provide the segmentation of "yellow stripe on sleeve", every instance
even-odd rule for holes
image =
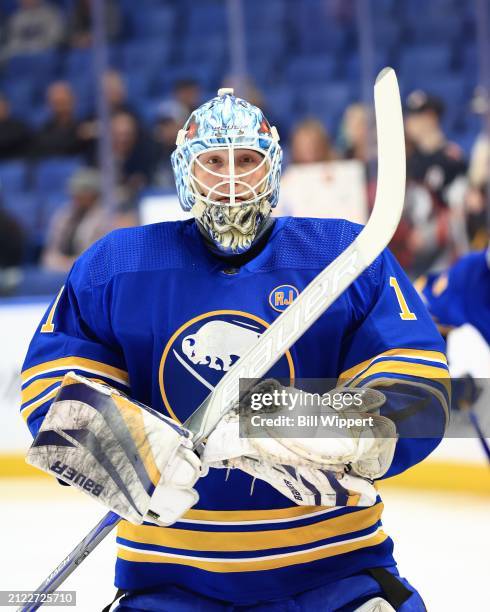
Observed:
[[[348,380],[356,376],[376,360],[384,357],[395,356],[407,358],[426,360],[441,363],[441,368],[446,367],[447,363],[446,356],[442,352],[417,349],[397,348],[399,349],[391,349],[364,361],[342,372],[339,377],[339,382]],[[403,364],[407,362],[399,362]]]
[[[40,395],[49,387],[53,384],[57,382],[62,382],[64,375],[56,377],[46,378],[39,379],[33,382],[21,391],[21,401],[22,405],[26,404]]]
[[[21,410],[21,414],[25,422],[36,409],[47,401],[55,397],[60,387],[58,386],[50,392],[36,401],[31,404],[25,409]]]
[[[35,381],[26,387],[21,393],[22,405],[30,403],[25,408],[21,408],[21,413],[25,421],[40,405],[41,405],[50,399],[54,398],[58,391],[65,376],[50,378],[43,378]],[[44,394],[47,389],[56,382],[60,383],[51,392]],[[94,382],[98,382],[105,385],[105,381],[97,378],[91,377]],[[64,384],[65,385],[73,384],[78,381],[71,380],[67,380]],[[31,401],[38,397],[40,398],[35,401]]]
[[[386,361],[377,362],[363,372],[352,380],[352,384],[356,384],[368,377],[381,373],[392,373],[436,380],[443,379],[450,379],[449,371],[444,367],[437,367],[411,362],[386,360]]]
[[[97,374],[111,378],[116,381],[127,385],[129,381],[128,373],[125,371],[98,361],[93,360],[77,356],[69,356],[36,365],[22,372],[21,377],[23,384],[27,383],[31,378],[47,373],[59,370],[66,370],[75,369],[85,371],[91,374]]]

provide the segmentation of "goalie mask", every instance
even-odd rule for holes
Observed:
[[[216,97],[201,106],[192,113],[177,138],[177,147],[171,157],[179,199],[183,210],[192,212],[201,228],[221,253],[238,255],[248,250],[264,225],[278,199],[282,153],[276,128],[270,126],[260,109],[233,95],[233,89],[220,89]]]

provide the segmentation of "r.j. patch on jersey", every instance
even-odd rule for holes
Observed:
[[[177,329],[165,346],[160,362],[159,375],[160,392],[166,409],[170,415],[180,421],[184,421],[192,411],[190,407],[200,404],[215,387],[223,376],[253,345],[269,325],[265,320],[246,312],[231,310],[220,310],[202,314],[190,320]],[[270,374],[275,377],[288,378],[294,382],[295,370],[291,354],[289,350],[271,370]],[[186,389],[185,395],[180,391]]]
[[[299,293],[298,289],[294,285],[285,284],[276,287],[272,290],[269,296],[269,302],[272,308],[277,311],[281,312],[285,310],[292,302],[292,301],[298,297]]]

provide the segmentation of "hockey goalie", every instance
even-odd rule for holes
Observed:
[[[81,256],[36,331],[23,368],[23,415],[35,439],[28,459],[120,515],[115,585],[119,591],[111,610],[186,611],[379,610],[424,611],[421,595],[398,573],[391,540],[380,524],[383,507],[376,483],[420,463],[438,444],[446,427],[449,393],[444,344],[420,299],[389,250],[385,250],[277,362],[263,384],[284,387],[292,397],[303,392],[294,385],[299,378],[333,379],[338,389],[361,389],[362,403],[355,409],[372,424],[347,428],[343,435],[285,436],[272,425],[258,438],[240,436],[240,408],[224,417],[197,453],[183,424],[227,372],[303,289],[356,238],[362,228],[345,220],[271,217],[278,200],[282,153],[277,132],[258,108],[222,89],[218,95],[194,111],[179,134],[172,159],[180,205],[194,216],[191,220],[120,230],[107,235]],[[276,413],[289,407],[272,406]]]

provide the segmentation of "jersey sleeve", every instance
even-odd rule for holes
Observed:
[[[466,307],[465,301],[467,296],[467,275],[468,271],[465,260],[461,260],[450,269],[435,273],[431,273],[418,279],[415,284],[435,322],[443,333],[448,332],[451,328],[460,326],[467,322]]]
[[[351,386],[367,386],[379,388],[388,398],[380,413],[395,422],[398,438],[395,454],[391,467],[384,477],[392,476],[403,471],[422,460],[437,446],[443,435],[448,421],[450,394],[450,384],[444,343],[422,301],[398,263],[389,251],[385,250],[381,256],[376,273],[368,284],[364,279],[361,291],[353,293],[352,299],[362,304],[352,304],[353,310],[362,311],[362,316],[347,340],[339,382]]]
[[[36,435],[66,372],[74,371],[88,378],[104,382],[127,393],[129,386],[128,376],[123,356],[111,331],[109,314],[111,303],[112,282],[95,285],[91,279],[90,260],[95,249],[91,248],[74,265],[65,284],[51,304],[39,325],[30,344],[21,374],[22,390],[21,413],[33,436]]]

